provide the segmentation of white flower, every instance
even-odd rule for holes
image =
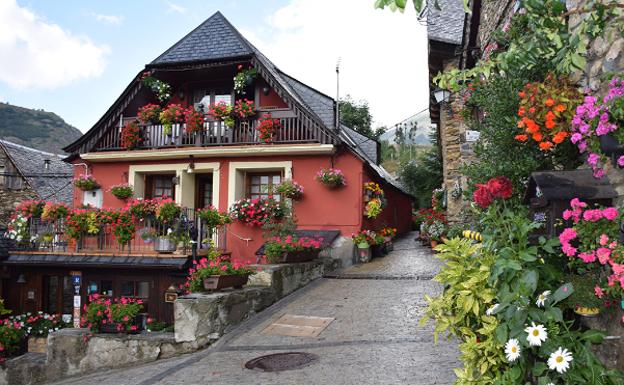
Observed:
[[[569,368],[570,364],[569,364],[573,359],[571,352],[566,349],[560,347],[553,353],[552,353],[548,359],[548,365],[550,370],[555,370],[559,373],[564,373]]]
[[[486,315],[490,316],[494,314],[498,308],[499,308],[500,304],[494,304],[486,310]]]
[[[516,360],[520,357],[521,350],[519,345],[519,341],[516,339],[511,339],[506,343],[505,348],[505,352],[508,362],[512,362]]]
[[[536,305],[539,307],[544,307],[545,303],[546,300],[551,293],[551,291],[550,290],[546,290],[538,296],[538,298],[536,301]]]
[[[530,346],[541,346],[542,342],[546,340],[548,336],[546,328],[542,325],[536,325],[533,321],[531,325],[524,330],[527,332],[527,340]]]

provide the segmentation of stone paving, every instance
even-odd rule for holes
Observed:
[[[433,344],[432,324],[422,327],[417,324],[425,307],[424,294],[436,295],[441,290],[440,285],[430,279],[437,271],[439,264],[430,251],[416,244],[411,236],[396,242],[394,251],[386,257],[374,260],[369,264],[353,266],[328,278],[323,278],[292,294],[246,322],[208,349],[195,353],[140,366],[94,374],[89,376],[67,380],[58,384],[142,385],[189,384],[317,385],[322,384],[451,384],[454,378],[452,369],[459,366],[456,344],[445,341]],[[311,338],[270,335],[261,332],[282,315],[288,314],[336,318],[318,337]],[[244,369],[245,362],[261,355],[293,351],[309,352],[319,356],[319,360],[308,366],[297,370],[268,373]]]

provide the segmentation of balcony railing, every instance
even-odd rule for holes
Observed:
[[[85,253],[123,255],[150,255],[155,254],[155,243],[158,236],[169,233],[168,238],[172,239],[176,245],[175,253],[191,255],[194,242],[199,250],[213,247],[223,252],[226,250],[226,227],[221,227],[216,229],[206,226],[204,222],[195,216],[194,210],[184,209],[181,215],[174,223],[164,226],[156,221],[148,218],[137,222],[135,237],[129,242],[122,245],[118,243],[115,237],[112,225],[100,225],[96,234],[82,233],[76,240],[70,240],[66,235],[66,226],[63,220],[50,222],[30,218],[28,224],[29,238],[15,243],[10,250],[17,251],[45,252],[50,254],[61,253]]]
[[[146,149],[199,146],[250,145],[267,144],[259,136],[257,128],[258,123],[256,119],[237,121],[231,128],[222,121],[218,121],[207,118],[203,125],[203,131],[192,133],[186,133],[186,124],[174,124],[169,131],[162,125],[141,125],[141,143],[134,149]],[[281,115],[275,111],[273,117],[280,120],[281,127],[275,134],[272,143],[308,143],[312,142],[329,143],[330,138],[318,125],[310,121],[304,121],[293,115],[282,111]],[[123,124],[114,128],[100,140],[98,150],[123,150],[121,134]],[[124,118],[123,123],[136,119],[134,118]]]

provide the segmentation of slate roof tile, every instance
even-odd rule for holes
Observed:
[[[462,44],[465,16],[462,0],[437,0],[440,9],[435,9],[434,0],[429,0],[427,7],[427,29],[429,41],[431,40],[458,45]]]

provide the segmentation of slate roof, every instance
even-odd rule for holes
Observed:
[[[231,58],[251,55],[252,51],[245,41],[242,41],[231,25],[220,12],[217,12],[209,18],[154,60],[150,64],[163,64],[198,61],[205,61],[219,59]]]
[[[154,257],[132,256],[89,256],[91,255],[30,254],[10,253],[8,257],[2,262],[5,265],[15,265],[60,266],[83,267],[107,267],[130,268],[148,268],[171,269],[184,269],[189,261],[189,258],[173,257]]]
[[[426,10],[428,39],[440,42],[461,45],[463,37],[465,14],[462,0],[437,0],[440,10],[436,9],[434,5],[435,0],[428,0],[427,11]]]
[[[65,203],[71,205],[72,201],[73,185],[72,186],[73,168],[70,164],[63,161],[61,155],[45,152],[0,139],[0,149],[4,150],[10,160],[27,182],[35,191],[38,195],[40,199]],[[44,169],[45,160],[50,160],[50,165],[48,170]]]

